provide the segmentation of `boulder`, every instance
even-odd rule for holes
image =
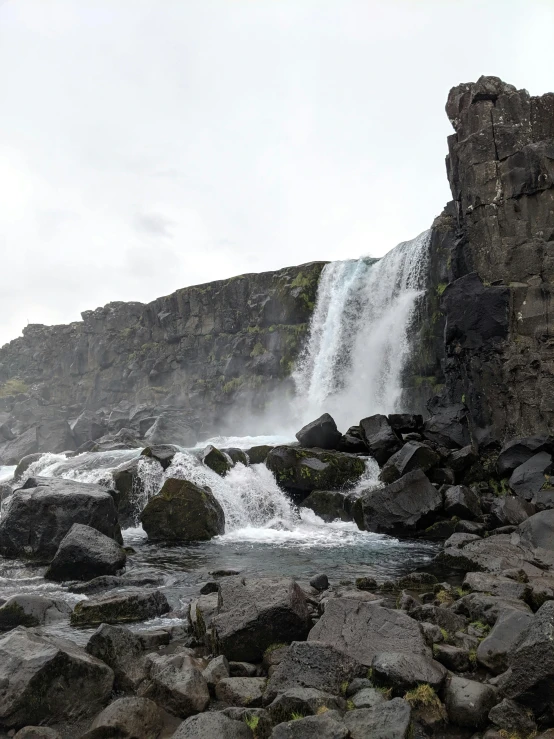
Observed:
[[[449,468],[453,470],[454,474],[459,477],[467,470],[471,468],[478,460],[478,455],[472,445],[468,445],[462,448],[452,451],[447,459],[447,464]]]
[[[188,718],[181,724],[171,738],[172,739],[253,739],[252,733],[245,722],[232,719],[226,716],[221,712],[208,712]]]
[[[351,736],[346,726],[342,722],[340,713],[333,711],[327,711],[319,715],[296,719],[278,724],[273,730],[271,735],[271,739],[347,739]]]
[[[508,610],[501,614],[489,634],[480,643],[477,649],[477,661],[495,674],[499,674],[508,669],[508,658],[510,653],[522,634],[529,626],[533,618],[532,614],[514,610]]]
[[[301,447],[307,448],[336,449],[341,437],[341,435],[333,418],[327,412],[317,419],[309,423],[296,433],[296,437],[299,442]]]
[[[33,453],[35,454],[30,454],[22,458],[17,465],[13,476],[14,482],[19,482],[27,478],[30,475],[26,475],[27,472],[32,465],[43,457],[43,453]]]
[[[125,566],[126,558],[125,550],[111,538],[88,526],[81,524],[74,524],[62,540],[54,557],[45,575],[46,579],[59,581],[70,580],[87,580],[96,576],[109,575],[114,575]]]
[[[420,431],[423,425],[423,416],[418,414],[398,413],[400,414],[388,414],[388,420],[391,427],[395,432],[403,434],[416,432]]]
[[[169,605],[164,594],[157,590],[136,590],[120,593],[94,596],[87,600],[78,602],[71,615],[71,624],[75,626],[96,626],[103,623],[110,624],[126,623],[145,620],[163,615],[170,610]]]
[[[536,454],[531,457],[513,471],[509,480],[509,485],[516,495],[525,500],[532,501],[548,480],[547,476],[552,467],[552,455],[544,451]]]
[[[57,601],[43,596],[26,594],[11,596],[0,608],[0,631],[8,631],[18,626],[33,627],[46,625],[68,619],[72,608],[63,601]]]
[[[70,425],[70,429],[74,439],[77,448],[89,441],[94,441],[104,435],[106,430],[106,425],[101,416],[94,412],[89,410],[84,410]]]
[[[512,736],[535,737],[537,726],[530,713],[514,701],[508,699],[504,699],[490,710],[488,717],[490,721],[505,732]]]
[[[279,484],[284,488],[295,492],[306,493],[316,490],[328,490],[339,489],[351,486],[361,477],[365,470],[365,462],[360,457],[339,452],[329,451],[322,451],[297,447],[278,446],[272,449],[267,456],[266,465],[274,474]]]
[[[144,448],[141,453],[141,456],[155,460],[161,465],[164,471],[167,470],[172,463],[175,455],[180,451],[179,447],[171,444],[157,444]]]
[[[223,653],[229,660],[256,662],[260,660],[268,647],[276,643],[286,643],[306,637],[309,627],[309,616],[305,596],[301,589],[291,578],[276,578],[245,579],[239,576],[226,578],[221,581],[219,587],[219,598],[217,614],[213,618],[210,638],[217,653]]]
[[[349,711],[344,715],[344,722],[349,732],[350,739],[408,739],[411,735],[411,709],[409,704],[401,698],[393,698],[393,699],[377,705],[372,708],[368,708]]]
[[[279,694],[268,707],[267,711],[275,724],[289,720],[293,712],[302,716],[314,715],[328,710],[346,710],[347,704],[345,699],[313,688],[291,688]]]
[[[74,721],[97,712],[110,695],[114,678],[112,670],[102,662],[96,659],[74,644],[63,640],[37,635],[23,627],[18,627],[0,638],[0,683],[2,687],[0,695],[0,724],[5,728],[18,728],[47,721],[53,723],[68,720]]]
[[[458,631],[463,630],[467,627],[468,620],[462,615],[455,613],[450,609],[430,604],[418,605],[409,609],[410,616],[418,621],[433,624],[444,630],[450,634],[454,634]]]
[[[95,718],[88,732],[83,735],[81,739],[106,739],[111,736],[115,739],[137,739],[141,737],[148,737],[148,739],[158,739],[164,727],[164,717],[158,706],[152,701],[146,698],[136,697],[122,697],[113,702]]]
[[[245,466],[249,466],[249,460],[247,455],[245,451],[239,448],[229,447],[231,448],[223,448],[221,451],[230,458],[233,464],[235,465],[239,463]]]
[[[438,555],[438,559],[453,568],[468,571],[500,572],[507,569],[520,569],[525,562],[525,552],[516,544],[512,543],[510,535],[500,534],[483,539],[479,538],[463,542],[461,546],[454,546],[447,541],[443,552]],[[467,534],[457,536],[472,536]]]
[[[77,446],[68,422],[64,419],[52,419],[39,424],[36,428],[37,442],[37,452],[43,452],[57,453],[76,450]]]
[[[385,702],[386,698],[383,692],[372,687],[367,687],[350,694],[352,704],[356,709],[367,708],[372,708],[380,704]],[[350,684],[347,691],[347,696],[350,692]]]
[[[358,454],[367,455],[367,448],[364,442],[359,438],[348,434],[344,434],[336,445],[337,451],[353,454]]]
[[[435,451],[425,444],[418,442],[407,442],[394,454],[390,457],[383,467],[379,475],[379,479],[386,483],[391,483],[413,470],[419,469],[425,472],[435,466],[440,462],[440,457]]]
[[[139,636],[124,627],[111,625],[103,623],[97,629],[90,638],[86,646],[86,651],[94,657],[101,660],[113,670],[115,678],[114,688],[121,691],[134,691],[146,676],[146,669],[143,657],[143,645]]]
[[[384,487],[362,493],[357,499],[353,507],[354,519],[360,529],[378,533],[397,534],[405,534],[426,526],[431,515],[442,508],[442,496],[433,486],[421,470],[414,470],[393,483]]]
[[[231,706],[243,706],[260,707],[262,703],[262,699],[266,684],[266,678],[260,677],[227,677],[218,681],[215,687],[215,692],[217,699]]]
[[[380,652],[395,652],[416,655],[430,656],[430,651],[425,642],[418,623],[404,612],[394,610],[374,604],[341,598],[329,600],[321,617],[309,633],[308,640],[324,642],[347,654],[369,668],[372,664],[374,657]]]
[[[157,586],[163,584],[163,579],[160,575],[138,574],[136,575],[110,576],[98,577],[83,583],[71,583],[67,586],[70,591],[74,593],[87,595],[96,594],[118,588],[132,588],[148,586]]]
[[[239,725],[250,727],[256,725],[252,732],[253,739],[270,739],[271,734],[273,727],[273,722],[268,712],[262,708],[240,707],[229,707],[224,709],[221,713],[225,716],[233,720]]]
[[[202,673],[207,682],[211,692],[214,692],[217,684],[222,679],[230,677],[230,669],[228,661],[224,655],[220,655],[211,659],[207,666]]]
[[[311,578],[309,582],[310,586],[316,590],[320,592],[327,590],[329,587],[329,582],[328,578],[326,574],[318,574]]]
[[[442,686],[448,672],[443,665],[431,658],[423,654],[412,654],[392,652],[380,652],[373,658],[372,665],[373,680],[379,684],[392,688],[394,695],[401,696],[418,685],[424,683],[430,685],[435,691],[439,691]]]
[[[469,591],[475,591],[503,598],[526,600],[530,597],[531,588],[528,584],[508,577],[495,574],[476,572],[471,572],[466,574],[463,583],[463,589]]]
[[[531,516],[518,526],[518,532],[523,543],[534,548],[541,548],[550,551],[554,551],[554,510],[545,510]]]
[[[142,455],[118,466],[112,473],[115,488],[118,492],[118,514],[120,523],[124,528],[138,526],[140,513],[145,501],[145,495],[144,480],[150,478],[162,480],[162,472],[161,465],[156,459]]]
[[[372,416],[362,419],[359,424],[363,439],[370,453],[376,460],[379,465],[383,466],[393,454],[399,450],[402,444],[401,440],[397,433],[393,430],[389,421],[385,415],[376,414]]]
[[[38,448],[37,431],[36,427],[32,427],[12,440],[8,441],[0,445],[0,464],[8,466],[17,465],[25,457],[29,455],[38,453]]]
[[[546,436],[535,436],[526,438],[514,439],[503,446],[498,456],[496,464],[498,473],[502,476],[509,476],[518,467],[526,462],[535,455],[541,452],[545,452],[552,453],[554,447],[552,439]]]
[[[209,489],[200,487],[186,480],[170,478],[164,484],[160,492],[149,501],[140,516],[142,524],[151,541],[205,541],[225,532],[225,517],[222,507]]]
[[[490,513],[494,525],[498,527],[505,526],[516,526],[520,524],[536,512],[535,506],[527,501],[515,496],[508,495],[495,499],[492,503]]]
[[[497,692],[492,686],[483,684],[466,678],[453,676],[446,682],[445,697],[445,704],[450,722],[456,725],[473,729],[479,729],[486,726],[489,712],[498,701]]]
[[[448,644],[436,644],[433,649],[434,658],[449,670],[456,672],[465,672],[471,670],[471,663],[469,657],[469,653],[466,649]]]
[[[347,494],[341,491],[313,490],[302,502],[301,507],[310,509],[325,522],[331,522],[338,519],[343,521],[347,521],[351,520],[351,516],[347,511],[345,507],[347,503]]]
[[[197,436],[192,424],[184,415],[182,411],[168,411],[163,412],[154,419],[152,424],[144,434],[144,438],[149,446],[164,444],[174,444],[183,447],[190,447],[194,446]]]
[[[54,556],[62,540],[76,522],[95,529],[118,542],[122,542],[115,504],[112,496],[98,485],[55,478],[30,478],[23,488],[15,491],[11,498],[0,523],[0,554],[5,557],[20,557],[49,562]]]
[[[478,497],[474,491],[467,487],[462,485],[449,487],[444,494],[444,511],[447,516],[455,516],[467,520],[472,520],[479,517],[482,513]]]
[[[270,445],[258,445],[246,450],[245,451],[251,465],[265,463],[268,454],[274,447]]]
[[[43,726],[26,726],[15,734],[14,739],[62,739],[61,735],[58,732],[51,728]]]
[[[232,469],[233,465],[232,461],[228,456],[212,445],[208,445],[203,451],[200,458],[203,464],[220,476],[223,477]]]
[[[467,617],[472,621],[478,621],[493,625],[501,614],[505,612],[514,610],[526,613],[531,613],[529,606],[520,600],[494,596],[487,593],[482,593],[476,592],[464,596],[459,599],[451,606],[451,610],[456,613],[461,614]]]
[[[467,422],[467,408],[462,404],[455,404],[439,410],[425,421],[422,433],[425,439],[435,442],[448,449],[454,449],[466,447],[470,444],[470,437]]]
[[[171,655],[154,655],[150,658],[149,683],[144,692],[144,696],[151,699],[168,711],[182,718],[204,711],[210,703],[210,696],[207,682],[188,654],[178,654]]]

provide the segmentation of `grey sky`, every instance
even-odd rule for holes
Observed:
[[[537,95],[554,88],[554,2],[548,0],[133,0],[0,0],[0,245],[2,272],[0,287],[0,344],[18,335],[24,324],[77,321],[81,312],[115,300],[148,300],[187,285],[314,260],[378,255],[427,228],[449,197],[444,168],[445,138],[451,131],[443,109],[450,86],[492,73]]]

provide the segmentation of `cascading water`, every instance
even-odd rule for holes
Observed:
[[[429,230],[411,241],[401,243],[380,260],[364,258],[330,263],[324,268],[320,281],[316,305],[312,319],[309,341],[299,361],[294,377],[304,420],[309,420],[325,411],[332,414],[340,427],[348,427],[365,415],[395,412],[401,395],[401,376],[408,352],[408,330],[417,299],[423,287],[430,235]]]

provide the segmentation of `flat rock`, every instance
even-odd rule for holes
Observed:
[[[172,739],[253,739],[252,732],[243,721],[237,720],[233,720],[225,715],[221,712],[208,712],[188,718],[182,723],[172,737]]]
[[[392,687],[395,695],[400,696],[423,683],[429,684],[436,691],[440,690],[448,672],[443,665],[431,658],[422,654],[411,654],[392,652],[379,652],[372,661],[372,667],[374,678],[379,684]]]
[[[217,699],[231,706],[245,706],[260,707],[267,680],[262,677],[227,677],[218,681],[215,687],[215,691]]]
[[[54,600],[43,596],[23,594],[10,597],[0,608],[0,631],[8,631],[18,626],[35,627],[69,619],[71,607],[63,601]]]
[[[409,704],[401,698],[394,698],[372,708],[368,708],[349,711],[344,715],[344,722],[350,733],[350,739],[406,739],[410,736],[411,718],[411,709]]]
[[[171,609],[164,594],[157,590],[146,591],[136,590],[121,593],[93,596],[88,600],[79,602],[75,607],[71,616],[71,624],[75,626],[96,626],[103,623],[114,624],[145,620],[163,615]]]

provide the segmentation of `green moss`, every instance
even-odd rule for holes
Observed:
[[[354,703],[350,698],[348,701],[347,699],[347,710],[350,711],[355,710],[356,707]]]
[[[348,681],[343,681],[340,687],[340,691],[341,695],[345,695],[348,688]]]
[[[291,716],[291,720],[293,721],[298,720],[305,718],[306,717],[302,714],[298,712],[292,712]]]
[[[442,705],[434,689],[428,684],[422,683],[412,690],[407,692],[404,696],[404,698],[413,708],[420,707],[433,707],[442,709]]]
[[[226,383],[223,387],[223,391],[226,395],[234,392],[240,388],[244,384],[244,380],[241,376]]]
[[[246,716],[245,715],[244,720],[245,723],[252,732],[255,732],[258,726],[259,722],[259,716]]]
[[[437,286],[436,290],[437,294],[439,297],[442,296],[445,290],[448,285],[447,283],[439,283]]]
[[[474,649],[469,652],[468,658],[469,656],[470,665],[471,663],[472,667],[476,667],[477,663],[477,651]]]
[[[258,341],[255,345],[253,349],[250,353],[250,357],[254,358],[263,354],[266,353],[266,350],[261,342]]]
[[[502,479],[500,482],[491,477],[488,482],[489,486],[497,497],[503,497],[512,493],[505,479]]]
[[[450,638],[450,636],[446,629],[440,627],[440,630],[443,638],[445,642],[449,642],[448,641]]]
[[[287,644],[285,643],[276,643],[272,644],[268,647],[267,648],[264,653],[264,657],[268,656],[273,652],[277,650],[287,646]]]
[[[489,625],[477,620],[470,623],[469,625],[476,629],[482,631],[484,636],[485,636],[489,633],[491,629],[490,625]]]
[[[11,397],[20,394],[24,394],[28,392],[29,388],[26,383],[18,378],[13,378],[0,385],[0,398]]]
[[[390,687],[378,686],[377,685],[376,690],[382,694],[386,700],[390,699],[392,695],[392,688]]]

